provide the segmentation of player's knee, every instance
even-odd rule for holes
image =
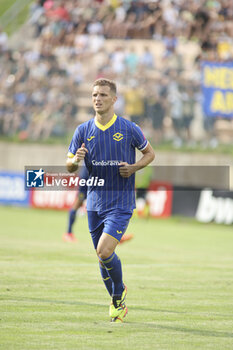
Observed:
[[[103,260],[107,259],[112,253],[112,251],[106,247],[99,247],[101,248],[97,248],[97,254],[100,259]]]

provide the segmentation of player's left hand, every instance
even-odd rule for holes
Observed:
[[[119,171],[121,176],[125,178],[127,178],[131,176],[134,172],[134,170],[133,166],[129,164],[126,162],[120,162],[119,165]]]

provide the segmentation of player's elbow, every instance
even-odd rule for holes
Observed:
[[[152,147],[151,149],[150,155],[151,159],[151,163],[155,158],[155,153]]]
[[[155,153],[153,148],[149,142],[148,143],[148,144],[146,148],[142,151],[143,154],[147,156],[147,158],[149,161],[149,163],[153,161],[155,157]]]
[[[150,164],[155,158],[155,154],[154,150],[151,145],[149,145],[146,151],[149,162]]]
[[[66,162],[66,167],[68,172],[71,173],[77,170],[77,166],[74,165],[70,159],[69,158]]]

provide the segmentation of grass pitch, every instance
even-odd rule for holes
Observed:
[[[66,226],[67,213],[61,212],[0,207],[0,244],[0,349],[7,350],[61,349],[96,350],[122,349],[133,350],[191,350],[195,349],[202,350],[210,349],[225,350],[233,348],[233,235],[232,228],[212,224],[204,225],[187,219],[147,220],[133,218],[127,232],[135,233],[134,239],[118,247],[117,252],[123,263],[124,280],[128,288],[127,304],[129,311],[124,324],[110,324],[108,314],[109,297],[101,281],[97,261],[88,230],[86,218],[78,218],[75,231],[79,241],[76,245],[62,242],[61,237]]]
[[[17,0],[0,0],[0,16],[4,14],[16,1]]]
[[[27,5],[24,6],[14,18],[14,15],[12,19],[10,22],[6,27],[2,28],[3,30],[7,32],[8,35],[11,35],[17,31],[25,22],[28,17],[29,10],[30,4],[34,1],[32,0],[28,0],[28,1]],[[0,17],[5,14],[5,12],[11,8],[16,2],[16,0],[0,0]]]

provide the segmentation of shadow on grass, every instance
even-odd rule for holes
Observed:
[[[233,338],[233,333],[227,332],[216,331],[204,330],[206,329],[201,330],[197,329],[189,328],[174,326],[163,325],[151,323],[144,322],[143,325],[152,328],[157,329],[161,329],[166,330],[179,332],[192,334],[195,335],[207,337],[227,338]],[[137,324],[137,325],[140,323],[128,322],[127,323],[132,325]]]
[[[123,324],[127,325],[144,326],[155,329],[159,329],[172,331],[191,334],[206,337],[229,338],[233,338],[233,333],[228,332],[214,331],[189,328],[175,326],[163,325],[157,323],[143,322],[145,323],[137,322],[127,322]],[[1,299],[19,301],[38,303],[62,304],[65,305],[76,305],[94,307],[102,307],[100,308],[106,307],[106,304],[89,303],[80,301],[69,301],[57,300],[37,298],[29,298],[25,297],[11,298],[12,297],[2,295]],[[130,310],[138,310],[151,312],[155,313],[166,313],[183,314],[187,314],[187,312],[183,312],[177,311],[166,310],[147,308],[132,306]]]
[[[72,301],[66,300],[68,301],[60,300],[56,300],[39,298],[25,297],[16,297],[16,298],[4,295],[2,295],[1,299],[19,301],[17,302],[23,301],[27,302],[40,303],[60,304],[67,305],[76,305],[94,307],[106,307],[106,304],[90,303],[79,301]],[[157,313],[168,313],[181,314],[185,314],[188,312],[177,311],[165,310],[148,308],[139,306],[131,306],[130,309],[133,310]]]

